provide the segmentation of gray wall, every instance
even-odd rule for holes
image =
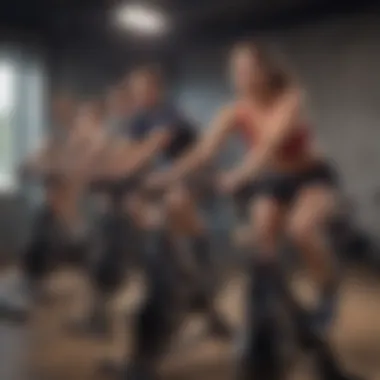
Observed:
[[[361,224],[367,227],[374,233],[380,232],[380,209],[373,198],[380,188],[380,70],[380,51],[379,47],[380,35],[380,13],[371,13],[330,19],[320,23],[280,32],[266,34],[258,36],[279,49],[295,67],[309,92],[309,106],[310,116],[315,125],[317,136],[326,152],[341,170],[346,191],[358,203],[359,219]],[[207,123],[218,107],[230,98],[230,92],[226,80],[225,55],[226,49],[222,47],[213,47],[207,50],[190,52],[182,57],[181,68],[177,85],[177,94],[180,101],[189,114],[198,118],[202,125]],[[240,149],[229,147],[229,159],[235,153]]]
[[[94,96],[103,91],[112,79],[114,74],[111,65],[107,65],[105,61],[106,54],[99,54],[100,48],[97,52],[91,49],[75,49],[58,52],[54,60],[52,75],[52,84],[53,90],[58,92],[67,91],[74,93],[80,97]]]
[[[159,53],[142,50],[135,51],[128,45],[118,48],[109,44],[100,43],[95,48],[90,45],[85,45],[79,48],[74,48],[57,51],[53,58],[53,62],[51,76],[51,84],[53,91],[59,92],[66,90],[76,95],[79,99],[96,96],[102,96],[110,85],[117,83],[120,79],[124,77],[129,70],[142,62],[149,62],[162,63],[163,68],[167,70],[166,74],[168,78],[172,77],[172,69],[168,62],[172,62],[168,58],[168,53],[162,52]]]

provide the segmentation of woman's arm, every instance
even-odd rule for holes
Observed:
[[[235,187],[237,187],[259,173],[271,159],[277,150],[297,125],[297,119],[299,115],[301,100],[299,89],[291,89],[284,94],[278,101],[271,113],[264,121],[263,130],[267,132],[263,139],[254,151],[250,152],[243,160],[242,164],[232,171],[230,180],[235,183]]]
[[[226,107],[220,111],[212,123],[209,129],[197,144],[186,154],[177,161],[169,171],[168,176],[171,180],[176,180],[186,176],[189,173],[195,170],[212,159],[220,150],[225,142],[234,123],[235,117],[235,112],[233,107]]]

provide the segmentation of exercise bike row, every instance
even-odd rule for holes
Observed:
[[[149,259],[146,254],[146,249],[141,246],[149,241],[154,245],[154,233],[138,230],[128,215],[123,210],[123,199],[140,184],[141,178],[128,178],[117,181],[98,181],[90,184],[88,198],[98,194],[106,195],[112,206],[105,212],[94,212],[95,206],[87,215],[86,226],[73,229],[62,225],[46,202],[36,211],[32,221],[32,235],[21,256],[21,266],[31,279],[40,279],[58,265],[64,263],[79,264],[93,275],[101,276],[105,287],[116,288],[121,281],[127,267],[143,264],[144,259]],[[209,237],[213,259],[218,261],[219,267],[244,266],[252,254],[244,254],[246,250],[236,246],[233,235],[230,231],[231,224],[244,224],[247,199],[255,192],[252,188],[249,194],[243,191],[228,199],[219,196],[216,191],[209,191],[199,204],[208,220],[209,230]],[[342,258],[362,262],[373,265],[374,245],[364,232],[356,228],[354,223],[348,215],[342,214],[332,222],[330,228],[331,241]],[[283,244],[287,264],[296,261],[297,255],[289,244]],[[150,191],[147,195],[158,201],[162,195],[161,191]],[[234,212],[227,212],[232,202]]]
[[[93,285],[106,294],[114,293],[125,278],[125,272],[137,266],[145,268],[151,294],[137,321],[138,344],[136,348],[136,358],[131,358],[135,363],[151,361],[155,363],[163,351],[176,325],[173,320],[173,316],[179,316],[181,311],[194,307],[201,309],[211,316],[213,327],[221,327],[219,316],[213,315],[212,303],[218,284],[217,278],[220,271],[220,250],[214,249],[213,264],[207,266],[208,285],[199,278],[196,281],[182,278],[173,261],[173,255],[166,239],[165,232],[158,234],[139,230],[119,206],[124,194],[135,186],[125,186],[123,191],[120,182],[109,187],[106,183],[97,184],[95,191],[106,192],[111,198],[113,206],[94,223],[96,227],[92,232],[90,228],[86,233],[71,234],[60,223],[46,203],[38,212],[33,223],[33,234],[22,261],[22,268],[30,282],[38,282],[48,273],[61,263],[70,262],[83,267],[93,280]],[[255,324],[259,324],[257,331],[248,341],[248,345],[244,355],[248,355],[248,362],[242,366],[244,373],[260,372],[267,373],[278,365],[271,364],[275,359],[272,354],[279,349],[276,323],[272,318],[261,318],[257,313],[261,314],[264,309],[260,295],[256,294],[259,288],[255,284],[265,272],[255,269],[256,277],[249,297],[252,301]],[[332,358],[325,359],[328,349],[325,342],[321,342],[310,334],[308,323],[304,326],[307,316],[288,300],[286,303],[299,328],[306,328],[306,333],[301,331],[301,344],[317,350],[319,360],[327,361],[322,379],[342,379],[336,373],[335,365],[331,365]],[[145,249],[148,240],[159,247],[160,257],[148,256]],[[257,356],[258,352],[264,353],[260,342],[263,338],[264,346],[272,346],[267,357]],[[231,241],[231,250],[230,261],[238,263],[236,252]],[[186,284],[196,290],[187,293],[187,297],[179,290],[186,288]],[[209,240],[218,240],[218,236],[210,232]],[[241,255],[242,259],[239,264],[247,263],[245,258],[252,255]],[[237,201],[244,206],[244,199],[241,195]],[[343,240],[335,239],[335,244],[344,244]],[[333,240],[338,236],[337,229],[332,234]],[[269,368],[261,368],[263,363],[269,364]],[[4,307],[1,314],[5,315],[7,311]],[[282,295],[284,301],[288,296]],[[285,290],[284,285],[278,287]],[[343,223],[338,226],[342,229]],[[337,220],[334,229],[338,225]]]

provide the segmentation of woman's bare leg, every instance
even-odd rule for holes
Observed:
[[[298,196],[293,208],[288,225],[290,237],[295,244],[311,275],[313,281],[319,291],[319,301],[317,306],[320,310],[321,325],[325,324],[330,318],[335,299],[337,282],[336,263],[336,257],[327,239],[327,224],[331,219],[336,211],[336,197],[332,189],[322,185],[316,185],[304,189]]]

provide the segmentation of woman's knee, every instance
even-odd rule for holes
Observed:
[[[336,213],[336,203],[335,194],[328,189],[321,187],[313,187],[305,189],[301,192],[291,214],[287,224],[288,228],[288,235],[296,244],[304,246],[310,243],[317,238],[324,234],[328,224],[332,219]]]

